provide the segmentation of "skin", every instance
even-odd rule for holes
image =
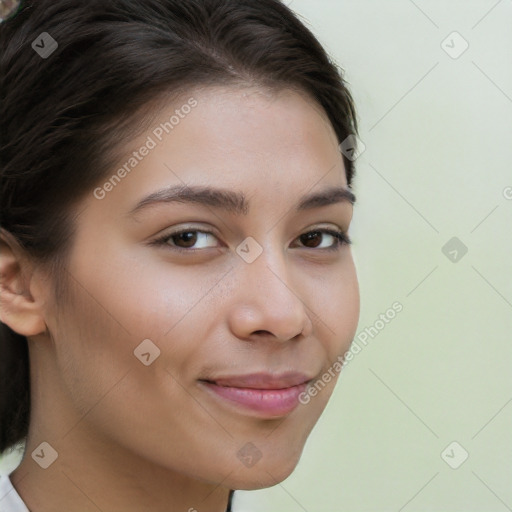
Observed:
[[[212,376],[297,370],[318,378],[348,349],[359,320],[359,290],[350,245],[333,252],[322,249],[336,243],[331,235],[319,235],[308,248],[298,237],[320,227],[348,231],[354,209],[348,201],[297,213],[294,206],[304,194],[331,186],[347,186],[343,161],[333,129],[322,110],[306,96],[290,90],[270,93],[259,88],[227,88],[200,89],[190,94],[199,104],[101,201],[90,192],[78,207],[77,234],[67,266],[69,299],[55,300],[45,272],[26,264],[12,243],[2,251],[2,321],[29,337],[31,365],[32,413],[25,458],[10,479],[32,512],[75,510],[88,511],[225,511],[229,489],[259,489],[280,483],[295,469],[308,436],[325,407],[337,380],[333,379],[315,398],[283,417],[265,417],[215,399],[197,381]],[[245,192],[251,206],[244,216],[196,204],[161,203],[131,217],[127,214],[145,196],[163,188],[182,183],[209,185]],[[215,236],[198,233],[196,253],[174,253],[171,245],[191,246],[175,238],[160,246],[149,245],[156,237],[192,225],[196,229],[212,229]],[[30,455],[44,440],[58,452],[58,459],[47,469],[41,469]],[[141,363],[132,352],[146,338],[160,348],[160,355],[149,367]],[[235,250],[250,235],[264,251],[253,263],[246,263]],[[253,467],[245,467],[236,453],[250,441],[262,456]],[[153,126],[168,119],[186,100],[161,109]],[[151,130],[125,146],[128,155],[145,141]]]

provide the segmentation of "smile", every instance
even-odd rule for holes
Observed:
[[[305,390],[312,379],[302,374],[293,373],[280,377],[275,377],[263,374],[258,374],[229,378],[221,378],[214,380],[201,380],[200,383],[207,392],[224,405],[233,406],[240,410],[255,412],[260,417],[275,418],[289,415],[299,404],[299,397]]]

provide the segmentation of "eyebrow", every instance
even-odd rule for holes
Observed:
[[[245,193],[226,189],[203,186],[177,185],[169,187],[155,192],[142,199],[127,215],[132,216],[141,211],[155,205],[169,203],[192,203],[207,206],[237,215],[248,215],[249,206]],[[342,187],[332,187],[319,191],[313,192],[301,197],[296,207],[297,212],[339,203],[347,202],[353,205],[356,201],[356,197],[349,189]]]

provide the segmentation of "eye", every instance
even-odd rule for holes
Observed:
[[[338,250],[344,245],[350,245],[352,242],[346,233],[340,230],[322,229],[317,229],[319,230],[310,231],[302,235],[297,239],[309,249],[313,248],[314,249],[318,248],[331,251]],[[326,237],[331,239],[332,242],[326,246],[322,247],[315,243],[319,240]]]
[[[195,252],[202,249],[213,248],[219,246],[212,240],[217,238],[212,232],[198,229],[187,228],[175,232],[166,234],[150,243],[150,245],[161,246],[166,246],[175,251],[180,252]],[[306,249],[316,249],[333,251],[340,250],[342,246],[351,244],[352,242],[346,233],[340,230],[334,230],[322,228],[304,233],[297,238]],[[327,245],[323,244],[326,237],[329,242]],[[213,243],[208,245],[209,240]],[[321,241],[320,245],[317,241]],[[199,243],[199,247],[195,246]]]
[[[168,234],[159,239],[154,242],[157,245],[169,245],[172,249],[180,251],[185,251],[189,252],[211,247],[216,247],[216,244],[211,245],[207,245],[209,239],[216,238],[212,232],[193,229],[183,229],[183,230]],[[198,242],[202,242],[199,247],[194,247]]]

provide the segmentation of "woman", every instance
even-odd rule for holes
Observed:
[[[23,2],[21,10],[0,25],[0,67],[1,335],[0,451],[25,441],[21,466],[0,481],[0,509],[10,511],[236,511],[236,489],[261,489],[283,481],[295,468],[307,438],[330,397],[359,318],[359,291],[347,234],[355,200],[350,188],[355,171],[348,147],[357,131],[354,104],[340,72],[314,37],[287,7],[276,0],[100,0],[41,0]]]

